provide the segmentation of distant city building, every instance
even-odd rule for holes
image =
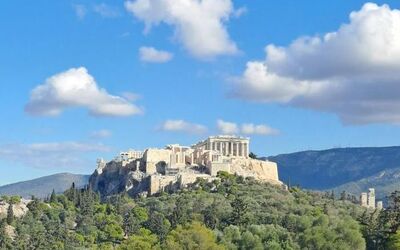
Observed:
[[[376,205],[375,207],[375,189],[373,188],[369,188],[368,197],[368,207],[374,209],[375,209]]]
[[[382,201],[375,202],[375,189],[373,188],[369,188],[368,191],[368,193],[365,192],[361,193],[360,198],[360,205],[363,207],[374,209],[383,209],[383,205]]]
[[[383,208],[383,202],[382,201],[378,201],[377,204],[377,208],[378,210],[382,210]]]
[[[362,192],[364,193],[361,193],[360,198],[360,205],[364,207],[368,207],[368,196],[366,192]]]

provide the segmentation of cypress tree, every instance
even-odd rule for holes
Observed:
[[[53,190],[50,197],[50,202],[54,203],[55,201],[56,203],[57,199],[56,194],[54,188]]]
[[[13,204],[11,203],[10,202],[7,212],[7,218],[6,220],[8,225],[11,225],[14,220]]]

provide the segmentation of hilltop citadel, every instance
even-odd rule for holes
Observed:
[[[279,179],[277,164],[272,162],[249,158],[250,146],[250,139],[245,137],[220,135],[218,136],[212,136],[191,146],[183,146],[176,144],[171,144],[162,149],[154,148],[150,148],[143,151],[131,150],[125,152],[121,152],[115,159],[107,163],[102,159],[98,160],[97,168],[91,178],[90,185],[96,190],[107,195],[123,191],[133,194],[154,194],[162,191],[166,191],[180,188],[194,182],[199,178],[209,181],[217,179],[218,172],[223,171],[233,174],[237,174],[246,177],[252,177],[258,180],[278,185],[284,185]]]

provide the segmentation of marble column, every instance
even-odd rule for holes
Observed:
[[[228,142],[225,142],[225,148],[224,155],[227,156],[229,154],[228,149],[229,149]]]
[[[240,156],[239,151],[239,144],[237,141],[236,146],[236,155],[237,157]]]

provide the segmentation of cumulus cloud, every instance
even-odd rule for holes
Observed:
[[[225,25],[231,15],[234,15],[235,11],[231,0],[136,0],[124,2],[126,9],[138,19],[145,23],[145,32],[149,32],[152,27],[161,23],[165,23],[173,27],[175,37],[186,49],[189,53],[198,58],[206,59],[221,55],[227,55],[234,54],[238,52],[237,46],[230,38]]]
[[[328,33],[321,36],[303,37],[297,39],[285,48],[271,44],[266,47],[266,59],[262,61],[253,61],[248,63],[245,71],[242,76],[234,79],[233,89],[230,94],[236,97],[253,101],[278,103],[337,114],[344,123],[351,124],[386,123],[400,124],[400,10],[392,9],[387,5],[379,6],[373,3],[366,3],[359,11],[355,11],[350,14],[350,21],[340,26],[337,31]]]
[[[279,134],[279,131],[268,126],[263,124],[257,125],[250,123],[245,123],[247,124],[242,124],[241,129],[242,134],[251,135],[275,135]]]
[[[208,129],[204,126],[199,124],[192,123],[182,120],[167,120],[161,125],[160,130],[165,131],[176,132],[180,132],[196,134],[201,134],[206,132],[207,130]]]
[[[144,62],[155,63],[164,63],[169,61],[173,58],[173,54],[169,52],[155,49],[156,48],[150,47],[142,47],[139,49],[140,59],[140,60]]]
[[[90,138],[97,139],[101,139],[108,138],[112,136],[112,132],[110,130],[104,129],[100,129],[102,130],[99,130],[91,132],[90,137]]]
[[[34,168],[64,168],[87,167],[87,164],[93,164],[90,160],[86,160],[85,155],[89,153],[103,152],[109,152],[110,148],[101,144],[88,144],[77,142],[57,142],[55,143],[14,144],[0,145],[0,159],[7,161],[19,163]]]
[[[32,90],[29,101],[25,108],[26,112],[32,115],[54,116],[58,115],[68,108],[81,107],[88,109],[91,115],[100,116],[129,116],[142,113],[142,110],[122,97],[110,95],[105,89],[99,88],[94,78],[88,72],[86,68],[81,67],[79,68],[72,68],[66,71],[50,77],[41,85]]]
[[[238,134],[238,133],[246,135],[275,135],[279,134],[279,130],[272,128],[269,125],[261,124],[245,123],[239,126],[238,124],[233,122],[228,122],[220,119],[218,120],[217,121],[217,127],[218,129],[221,133],[230,135],[231,134]]]
[[[97,13],[101,16],[107,18],[114,18],[120,16],[120,13],[117,8],[114,7],[106,4],[105,3],[102,3],[94,5],[93,10],[96,14]]]
[[[238,125],[235,123],[224,121],[220,119],[218,120],[217,121],[217,127],[220,132],[224,134],[237,134],[239,131]]]

